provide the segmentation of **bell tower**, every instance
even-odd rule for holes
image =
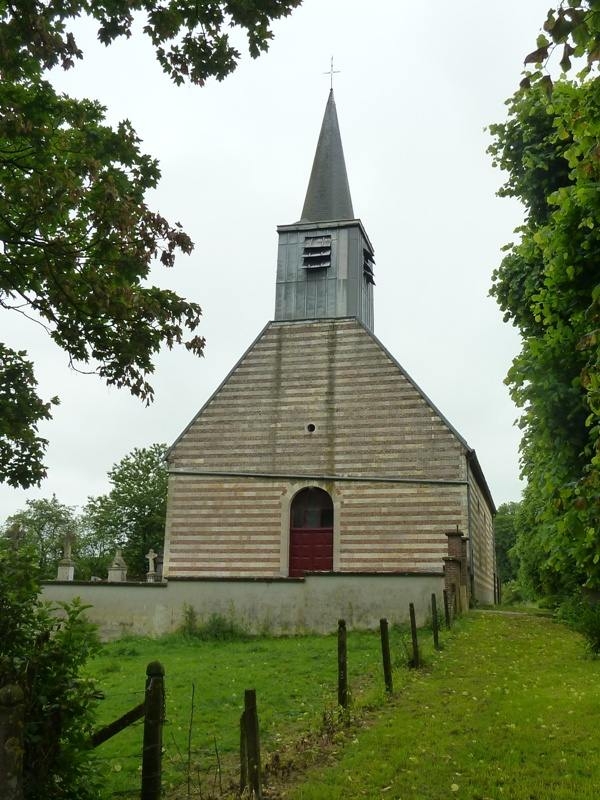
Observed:
[[[361,221],[354,216],[333,92],[330,90],[300,221],[287,225],[280,225],[277,229],[279,237],[276,288],[275,321],[356,317],[372,332],[374,325],[373,295],[374,277],[374,251]]]

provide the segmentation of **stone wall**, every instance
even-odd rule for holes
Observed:
[[[414,602],[419,625],[430,616],[431,593],[437,593],[438,608],[442,607],[443,573],[415,575],[355,575],[345,574],[309,575],[302,579],[224,579],[174,580],[155,584],[131,583],[119,584],[72,582],[46,582],[43,587],[43,598],[52,601],[68,601],[78,597],[91,607],[87,612],[89,619],[99,625],[101,635],[106,641],[130,634],[155,637],[176,630],[182,624],[184,605],[194,607],[200,622],[205,621],[214,613],[233,620],[247,630],[256,633],[290,634],[308,632],[328,633],[336,630],[338,618],[344,618],[350,628],[376,629],[382,616],[388,618],[391,623],[408,620],[408,604]]]

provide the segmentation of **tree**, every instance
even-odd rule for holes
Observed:
[[[516,527],[515,520],[520,504],[516,502],[509,502],[499,505],[494,521],[494,532],[497,566],[498,572],[503,583],[514,580],[517,576],[517,559],[514,550],[516,542]]]
[[[0,307],[38,321],[65,352],[72,367],[97,372],[108,384],[125,387],[146,402],[152,401],[153,358],[162,345],[184,344],[192,353],[202,353],[205,340],[196,334],[201,314],[200,306],[170,291],[145,284],[154,258],[170,268],[178,250],[188,254],[194,246],[179,224],[172,224],[145,204],[145,193],[156,185],[161,175],[156,161],[141,152],[137,135],[127,120],[113,128],[105,123],[105,108],[92,100],[76,100],[55,91],[46,75],[53,67],[71,68],[82,55],[71,28],[76,17],[85,14],[98,22],[98,39],[107,45],[120,36],[130,37],[135,14],[145,14],[144,33],[151,38],[158,60],[176,84],[188,80],[201,86],[209,76],[221,80],[234,70],[240,55],[230,40],[229,28],[245,31],[252,58],[266,50],[271,37],[270,22],[290,13],[301,0],[166,0],[111,0],[102,3],[75,0],[71,2],[3,4],[0,11]],[[0,343],[0,480],[23,488],[39,482],[47,474],[42,460],[47,442],[39,433],[38,424],[49,417],[56,398],[42,400],[37,394],[33,366],[26,353]]]
[[[26,500],[26,508],[8,517],[2,528],[4,536],[17,541],[20,547],[29,548],[35,555],[41,579],[55,579],[57,575],[57,565],[63,554],[65,535],[76,533],[78,522],[74,509],[59,502],[54,494],[51,499]]]
[[[83,607],[79,601],[53,608],[40,600],[39,567],[35,550],[27,545],[16,546],[8,539],[0,537],[0,642],[0,685],[17,684],[23,690],[25,715],[24,736],[24,800],[63,800],[68,797],[91,800],[98,797],[99,787],[89,747],[97,696],[93,682],[82,677],[82,669],[89,656],[96,652],[99,646],[95,629],[85,620]]]
[[[516,242],[507,245],[501,266],[494,272],[492,292],[504,312],[504,318],[519,328],[523,345],[507,376],[513,399],[523,409],[519,423],[522,430],[521,467],[528,482],[520,516],[517,547],[523,573],[535,591],[568,592],[577,584],[600,587],[600,278],[597,267],[600,244],[600,199],[597,188],[600,177],[600,80],[591,71],[599,57],[600,25],[598,2],[565,3],[549,15],[545,30],[565,47],[561,67],[570,69],[569,55],[588,55],[588,63],[575,81],[563,77],[553,82],[541,67],[550,50],[546,38],[538,40],[538,49],[525,60],[537,64],[508,103],[508,121],[491,127],[495,140],[490,149],[495,163],[509,173],[500,194],[519,198],[525,206],[525,219]]]
[[[555,49],[560,48],[560,69],[567,74],[572,68],[572,56],[576,59],[585,58],[585,65],[579,62],[580,70],[577,77],[583,79],[597,70],[600,59],[600,5],[597,0],[562,0],[557,8],[550,8],[543,27],[544,31],[538,37],[535,49],[524,58],[525,65],[534,64],[533,70],[527,68],[520,85],[522,89],[527,89],[537,83],[547,91],[551,91],[553,84],[552,80],[546,69],[549,60]]]
[[[110,541],[114,545],[122,545],[124,557],[128,566],[128,575],[141,578],[147,573],[146,553],[152,548],[157,552],[162,549],[164,541],[168,476],[165,458],[166,444],[154,444],[147,448],[135,449],[112,467],[108,474],[111,485],[109,493],[89,500],[82,514],[84,527],[93,541]]]

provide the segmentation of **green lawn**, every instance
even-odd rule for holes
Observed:
[[[587,658],[582,639],[549,618],[476,611],[460,621],[450,634],[442,632],[443,650],[434,654],[428,632],[421,635],[427,666],[418,672],[405,667],[407,638],[395,629],[390,637],[395,661],[395,696],[389,701],[383,690],[378,632],[348,632],[349,676],[355,707],[346,726],[336,712],[336,636],[313,636],[226,642],[187,641],[180,638],[156,640],[127,640],[109,644],[89,666],[107,697],[100,703],[101,722],[109,722],[141,700],[146,663],[158,659],[166,668],[168,722],[165,728],[165,786],[168,799],[183,798],[190,795],[208,800],[237,781],[240,712],[245,688],[257,689],[264,763],[271,763],[266,796],[298,800],[335,800],[339,798],[392,798],[396,800],[423,800],[455,797],[477,800],[596,800],[600,795],[600,661]],[[107,777],[105,797],[133,797],[139,794],[141,727],[139,723],[98,748],[97,753]],[[194,688],[194,709],[191,715],[192,684]]]
[[[106,698],[99,703],[99,724],[107,724],[143,700],[146,663],[157,659],[165,666],[167,694],[167,723],[164,729],[164,785],[172,797],[184,797],[187,792],[189,775],[191,791],[197,796],[208,796],[222,785],[224,789],[239,779],[239,719],[243,706],[244,688],[256,688],[264,762],[273,752],[293,749],[293,744],[322,725],[324,711],[329,722],[335,715],[337,696],[337,639],[335,635],[273,638],[210,642],[171,636],[158,640],[127,639],[105,645],[100,655],[89,663],[88,673],[96,678]],[[117,793],[133,797],[139,794],[142,726],[140,721],[97,748],[96,753],[107,779],[104,797],[112,797]],[[348,632],[348,661],[349,683],[357,708],[384,704],[379,632]],[[407,636],[398,630],[391,630],[391,645],[396,665],[405,660]],[[406,679],[407,671],[403,669],[397,680]],[[432,649],[429,640],[423,650]]]
[[[548,619],[483,612],[471,615],[461,626],[450,646],[436,657],[432,670],[412,676],[411,682],[370,727],[355,732],[334,765],[311,771],[285,796],[291,800],[354,798],[393,798],[397,800],[434,800],[451,797],[483,800],[596,800],[600,795],[600,661],[586,658],[581,638]]]

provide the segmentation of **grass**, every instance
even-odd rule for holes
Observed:
[[[180,799],[189,795],[206,800],[227,791],[237,780],[240,712],[245,688],[257,689],[263,763],[267,765],[267,797],[291,800],[335,800],[342,798],[392,798],[396,800],[435,800],[452,797],[484,800],[597,800],[600,774],[600,660],[588,658],[582,637],[550,619],[520,614],[505,615],[481,611],[460,620],[451,633],[442,632],[443,651],[434,653],[429,633],[421,633],[426,668],[416,671],[405,668],[407,634],[392,628],[391,643],[395,657],[394,696],[389,700],[384,694],[378,632],[348,632],[349,680],[353,695],[352,712],[340,716],[336,707],[336,636],[315,636],[214,641],[169,637],[159,640],[124,640],[106,645],[101,655],[89,665],[107,696],[101,704],[102,722],[109,722],[140,701],[147,662],[158,659],[166,666],[168,724],[165,728],[164,783],[168,800]],[[140,723],[116,736],[97,750],[107,777],[105,798],[138,796],[141,732]],[[187,770],[189,734],[191,770]],[[192,684],[194,688],[194,711],[191,719]]]
[[[475,800],[597,800],[600,774],[600,661],[587,658],[581,637],[550,620],[539,617],[504,616],[482,612],[467,617],[448,648],[436,656],[431,670],[412,674],[408,685],[367,729],[357,730],[333,765],[308,771],[303,780],[284,795],[291,800],[336,800],[340,798],[393,798],[397,800],[436,800],[453,797]]]
[[[278,753],[292,753],[298,741],[305,755],[310,748],[310,736],[322,728],[336,728],[337,676],[337,641],[335,635],[274,638],[266,637],[213,641],[175,635],[156,640],[124,639],[105,645],[101,654],[89,663],[88,672],[95,678],[106,697],[99,703],[99,725],[109,724],[143,699],[146,664],[157,659],[165,666],[167,723],[164,729],[164,784],[170,798],[187,796],[188,786],[192,795],[207,798],[239,780],[239,722],[245,688],[256,688],[264,763]],[[105,780],[104,798],[139,796],[142,726],[140,721],[100,746],[96,752]],[[349,683],[356,711],[384,704],[379,632],[348,632],[348,661]],[[390,641],[397,668],[406,660],[407,633],[392,627]],[[407,675],[407,669],[397,672],[398,676]],[[432,648],[424,645],[425,654]]]

